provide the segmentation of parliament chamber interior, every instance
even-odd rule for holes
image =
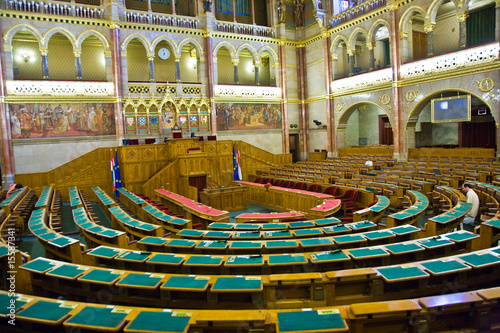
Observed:
[[[0,331],[9,332],[323,333],[328,332],[500,332],[500,133],[500,2],[496,0],[160,0],[0,0],[0,267]]]

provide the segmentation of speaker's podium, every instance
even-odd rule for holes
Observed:
[[[229,187],[209,188],[205,188],[200,194],[200,202],[208,206],[221,210],[234,211],[247,210],[247,186],[231,186]]]

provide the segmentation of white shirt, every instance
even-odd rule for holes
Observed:
[[[473,189],[469,189],[466,194],[467,200],[467,202],[472,204],[472,206],[470,210],[467,214],[467,216],[476,217],[479,209],[480,203],[478,195],[477,195]]]

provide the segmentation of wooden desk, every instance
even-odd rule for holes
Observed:
[[[264,223],[267,222],[281,222],[284,220],[294,220],[305,219],[305,214],[298,212],[286,212],[282,213],[247,213],[241,214],[235,217],[235,223],[254,222]]]
[[[232,186],[230,187],[225,187],[210,189],[204,189],[200,194],[200,202],[208,206],[210,206],[220,210],[235,211],[241,211],[247,209],[247,192],[248,190],[246,186]]]

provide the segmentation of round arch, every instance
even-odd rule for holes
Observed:
[[[245,43],[239,46],[236,51],[238,58],[242,51],[246,50],[251,53],[254,61],[258,61],[257,57],[257,53],[254,48],[250,45]]]
[[[436,19],[437,13],[440,7],[446,0],[434,0],[427,10],[426,21],[425,23],[436,23]],[[458,10],[459,6],[456,0],[450,0],[454,5],[456,10]]]
[[[229,43],[224,41],[218,44],[217,44],[213,50],[213,54],[216,59],[217,55],[217,54],[220,49],[220,48],[225,47],[230,53],[231,58],[234,59],[236,58],[236,49]]]
[[[135,33],[126,37],[123,41],[121,45],[121,49],[122,53],[124,51],[126,52],[127,47],[130,41],[137,38],[144,46],[146,50],[147,53],[151,53],[153,52],[151,48],[151,46],[149,42],[143,35],[136,33]]]
[[[388,21],[382,19],[378,19],[371,27],[367,35],[367,41],[372,42],[370,43],[375,43],[375,38],[376,32],[380,27],[384,26],[388,29],[389,33],[389,37],[390,36],[391,28],[389,22],[386,22]]]
[[[108,41],[104,35],[98,31],[96,30],[86,30],[78,35],[76,39],[76,45],[75,45],[77,49],[80,49],[83,42],[86,38],[90,36],[94,36],[99,39],[102,43],[105,51],[109,51],[109,47],[110,45]]]
[[[179,51],[182,50],[183,46],[187,45],[185,44],[190,44],[194,46],[196,49],[200,59],[204,56],[204,52],[202,46],[195,40],[191,38],[187,38],[183,40],[178,44],[178,49]]]
[[[157,46],[160,42],[164,41],[171,47],[174,52],[174,56],[180,56],[180,47],[178,48],[174,41],[169,37],[165,36],[159,36],[152,41],[150,46],[150,50],[153,54]]]
[[[24,24],[20,24],[11,27],[7,29],[5,34],[3,38],[4,40],[4,44],[7,45],[11,45],[13,37],[19,32],[29,32],[33,34],[38,41],[39,45],[42,46],[41,42],[43,38],[39,31],[32,27],[32,26]]]
[[[271,56],[273,63],[276,63],[278,61],[278,57],[275,51],[270,47],[266,45],[262,47],[257,51],[257,57],[260,58],[264,52],[266,52]]]
[[[55,27],[50,29],[45,32],[42,38],[42,47],[48,47],[48,43],[50,39],[54,34],[59,33],[60,33],[67,37],[75,50],[77,47],[76,39],[70,31],[66,29],[59,27]]]
[[[363,28],[358,27],[353,31],[349,37],[348,44],[350,48],[351,49],[355,49],[355,44],[356,40],[359,35],[364,35],[366,39],[368,36],[368,35],[367,31]]]

